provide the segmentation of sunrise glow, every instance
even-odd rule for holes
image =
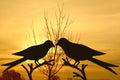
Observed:
[[[34,45],[41,44],[47,40],[46,36],[44,16],[45,12],[48,18],[50,24],[51,23],[53,27],[56,27],[56,14],[58,14],[58,8],[62,6],[63,8],[63,13],[65,16],[69,16],[69,18],[72,22],[72,23],[69,28],[68,26],[67,32],[69,32],[66,34],[71,35],[68,33],[72,33],[72,39],[73,37],[74,39],[77,34],[80,38],[80,39],[79,43],[82,44],[86,45],[92,48],[106,53],[106,55],[95,57],[98,59],[112,63],[118,65],[120,65],[120,57],[119,59],[120,53],[120,4],[120,0],[60,0],[9,0],[0,0],[0,65],[4,64],[5,63],[13,61],[22,57],[18,56],[12,55],[14,53],[22,50],[26,48]],[[98,66],[88,61],[83,61],[82,63],[90,64],[89,65],[88,69],[85,70],[88,74],[88,80],[118,80],[120,79],[120,68],[115,69],[118,74],[118,76],[114,75],[110,73]],[[72,72],[67,67],[65,67],[58,73],[62,78],[62,80],[65,74],[67,79],[67,77],[72,77]],[[2,74],[3,69],[7,68],[3,66],[0,66],[0,74]],[[45,61],[41,58],[38,62],[42,63]],[[22,67],[19,64],[18,68],[22,71]],[[27,60],[25,63],[30,63],[34,61],[31,61]],[[70,76],[65,73],[71,73]],[[17,65],[14,69],[13,67],[14,70],[17,69]],[[70,71],[66,72],[67,68]],[[39,72],[38,69],[35,73]],[[96,74],[96,77],[94,77],[94,74]],[[25,75],[27,74],[23,74],[23,76]],[[33,32],[34,30],[35,34]]]

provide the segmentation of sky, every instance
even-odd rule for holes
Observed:
[[[79,43],[83,44],[100,51],[107,53],[106,55],[98,57],[95,57],[114,64],[120,65],[120,58],[119,60],[120,52],[119,48],[120,46],[120,4],[119,6],[120,0],[0,0],[0,50],[0,64],[2,64],[6,62],[14,60],[14,58],[18,58],[17,56],[13,56],[12,53],[19,51],[27,47],[35,44],[33,38],[32,34],[31,25],[35,29],[37,36],[37,43],[41,43],[45,41],[44,26],[44,12],[46,12],[48,16],[48,17],[55,25],[55,13],[56,13],[58,9],[58,4],[59,6],[63,5],[64,13],[65,15],[69,15],[70,19],[74,22],[69,26],[68,32],[72,32],[74,37],[77,33],[80,37],[80,39]],[[97,76],[98,78],[105,79],[115,80],[120,79],[120,68],[116,69],[119,74],[119,76],[115,76],[111,73],[107,73],[105,77],[104,75]],[[102,69],[106,74],[107,70]],[[97,74],[97,71],[92,71],[92,72]],[[96,65],[92,64],[91,65],[95,67],[96,67]],[[91,73],[89,70],[89,74]]]

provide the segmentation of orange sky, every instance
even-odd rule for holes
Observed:
[[[29,46],[34,44],[32,37],[28,35],[31,34],[31,28],[32,24],[35,29],[37,36],[37,42],[40,43],[44,41],[43,28],[44,30],[44,18],[43,20],[44,11],[48,12],[48,16],[53,23],[55,23],[54,21],[55,17],[54,15],[56,12],[58,8],[57,4],[62,5],[64,2],[64,12],[65,14],[70,16],[70,18],[75,22],[70,26],[69,30],[70,30],[75,34],[73,34],[74,36],[77,32],[80,36],[80,43],[87,45],[97,50],[103,51],[103,52],[107,53],[106,55],[96,58],[99,58],[112,63],[120,65],[120,58],[119,60],[120,52],[120,48],[119,50],[120,44],[120,0],[60,0],[11,0],[0,0],[0,49],[0,60],[1,64],[7,60],[5,59],[12,58],[18,58],[11,55],[11,54],[15,52],[23,49]],[[117,77],[113,77],[114,80]],[[40,36],[37,35],[39,34]]]

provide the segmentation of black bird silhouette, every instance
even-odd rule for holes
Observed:
[[[13,55],[22,56],[24,57],[20,59],[13,62],[12,62],[5,64],[1,65],[4,66],[10,66],[6,68],[3,72],[4,72],[11,68],[24,61],[29,59],[30,60],[35,60],[35,63],[38,62],[39,59],[44,57],[47,53],[50,48],[55,46],[54,45],[52,42],[53,41],[48,40],[46,41],[42,44],[40,45],[32,46],[26,49],[19,52],[13,54]]]
[[[98,51],[90,48],[84,45],[80,44],[73,43],[64,38],[61,38],[56,45],[57,45],[61,46],[63,50],[64,50],[66,55],[71,58],[75,60],[75,65],[77,63],[78,66],[80,60],[87,60],[92,61],[92,62],[97,64],[102,67],[103,67],[108,70],[115,74],[118,74],[109,67],[118,67],[118,66],[108,63],[101,61],[97,59],[93,58],[93,56],[97,56],[105,54],[106,53],[100,52]]]

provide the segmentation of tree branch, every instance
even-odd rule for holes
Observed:
[[[64,64],[63,65],[72,67],[73,68],[74,68],[80,72],[81,74],[74,72],[72,73],[74,74],[73,77],[79,77],[83,79],[83,80],[87,80],[85,70],[85,68],[89,65],[85,64],[87,65],[82,64],[81,68],[82,67],[81,69],[77,66],[73,64],[70,63],[67,58],[62,60],[64,61]]]
[[[24,65],[22,64],[21,66],[24,68],[28,75],[29,79],[30,80],[32,80],[32,73],[35,69],[39,67],[47,64],[48,65],[50,65],[50,62],[55,60],[48,60],[50,61],[45,61],[41,64],[37,64],[34,68],[33,65],[34,64],[28,64],[29,69]]]

